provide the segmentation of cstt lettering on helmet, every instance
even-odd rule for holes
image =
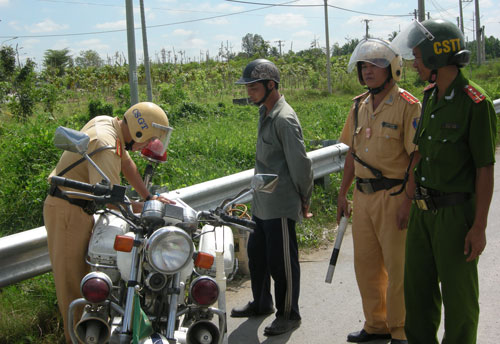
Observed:
[[[137,109],[134,109],[133,112],[134,116],[137,120],[138,124],[140,125],[141,129],[147,129],[148,127],[147,123],[146,122],[142,116],[141,112]]]
[[[443,53],[448,53],[451,51],[460,51],[461,47],[460,46],[460,40],[459,38],[455,38],[453,39],[446,40],[435,42],[433,45],[434,51],[436,55],[439,55]]]

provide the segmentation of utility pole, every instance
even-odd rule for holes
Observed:
[[[371,20],[365,19],[361,20],[365,22],[365,38],[368,39],[369,37],[369,25],[368,23],[373,20]]]
[[[471,0],[459,0],[459,5],[460,17],[460,22],[458,26],[459,26],[463,34],[464,32],[465,34],[464,30],[463,13],[463,8],[462,3],[467,2],[465,3],[469,3],[473,1]]]
[[[329,0],[324,0],[325,23],[326,48],[326,66],[327,72],[328,90],[329,94],[332,94],[331,75],[331,70],[330,51],[329,38],[328,17],[328,6],[327,1]]]
[[[147,100],[152,103],[152,88],[151,81],[150,64],[149,59],[147,39],[146,28],[144,8],[144,0],[140,0],[140,9],[141,17],[142,35],[143,44],[144,58],[144,62],[145,72],[147,91]]]
[[[463,17],[463,13],[462,0],[459,0],[459,23],[458,25],[463,34],[464,32]]]
[[[421,22],[425,20],[425,4],[424,0],[418,0],[418,21]]]
[[[483,25],[481,29],[481,33],[482,51],[482,61],[484,62],[486,61],[485,44],[485,37],[486,39],[485,32],[485,26]]]
[[[282,43],[284,44],[285,41],[281,40],[278,40],[274,42],[278,43],[279,47],[279,55],[282,56]]]
[[[481,65],[483,59],[482,58],[482,54],[481,33],[480,17],[479,10],[479,0],[475,0],[475,19],[476,17],[475,23],[476,35],[477,55],[477,65]]]
[[[131,105],[135,105],[138,101],[138,83],[136,62],[135,39],[134,29],[133,8],[132,0],[125,0],[126,4],[126,11],[127,33],[128,50],[129,64],[129,77],[130,91]]]

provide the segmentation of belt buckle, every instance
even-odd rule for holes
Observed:
[[[368,194],[374,193],[374,190],[372,184],[369,182],[358,182],[358,185],[360,189],[363,193]]]
[[[415,200],[417,207],[422,210],[429,210],[429,208],[425,199],[418,199],[416,200]]]

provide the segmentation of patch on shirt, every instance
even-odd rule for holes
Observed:
[[[381,123],[382,127],[386,127],[392,129],[397,129],[398,127],[398,125],[396,124],[389,123],[384,121],[384,122]]]
[[[400,91],[400,96],[404,99],[410,104],[414,104],[419,102],[419,100],[411,94],[410,93],[406,91],[402,91],[401,93]]]
[[[442,129],[457,129],[461,126],[457,123],[443,123],[441,126]]]
[[[412,125],[414,129],[417,129],[419,121],[419,118],[417,117],[415,117],[412,122]]]
[[[479,103],[486,98],[485,97],[481,92],[480,92],[470,85],[466,85],[464,88],[464,90],[469,97],[475,102],[473,103]]]

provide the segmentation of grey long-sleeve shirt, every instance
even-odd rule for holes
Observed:
[[[302,202],[309,204],[313,186],[313,179],[312,164],[306,153],[301,126],[295,112],[285,100],[284,96],[281,96],[269,113],[265,115],[266,109],[263,105],[259,110],[260,114],[256,152],[255,173],[275,174],[279,176],[278,184],[273,193],[256,192],[253,197],[253,204],[252,211],[254,215],[263,220],[286,217],[299,222],[302,217]]]

